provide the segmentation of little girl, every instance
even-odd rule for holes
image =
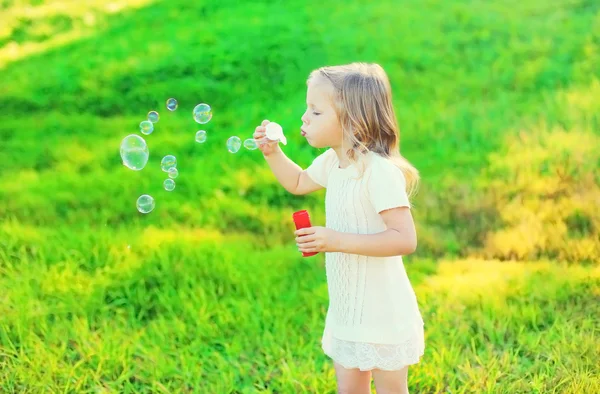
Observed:
[[[391,87],[385,71],[377,64],[353,63],[346,65],[319,68],[311,73],[307,82],[307,109],[302,118],[301,134],[313,148],[330,148],[320,155],[304,170],[287,157],[276,142],[268,140],[265,135],[266,120],[256,128],[254,135],[267,162],[277,179],[288,192],[299,195],[326,188],[326,227],[315,226],[295,231],[299,252],[325,252],[329,302],[322,341],[323,352],[333,360],[339,393],[369,393],[372,376],[378,393],[407,393],[407,366],[418,363],[424,352],[424,325],[414,292],[404,267],[402,257],[415,251],[417,240],[408,197],[415,189],[419,179],[418,172],[399,152],[399,130],[392,103]]]

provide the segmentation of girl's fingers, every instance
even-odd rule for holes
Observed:
[[[298,246],[299,251],[304,252],[313,252],[317,251],[317,247],[316,242],[311,242],[309,243],[303,244]]]
[[[263,137],[256,138],[255,136],[255,138],[256,142],[260,145],[267,145],[268,143],[267,139]]]
[[[306,249],[315,248],[317,247],[317,243],[314,241],[310,242],[301,243],[295,244],[301,249]]]
[[[301,236],[303,237],[297,237],[296,240],[297,245],[303,245],[315,243],[315,239],[311,237],[305,236]]]
[[[263,139],[265,136],[266,135],[264,131],[259,130],[254,132],[253,137],[256,140]]]

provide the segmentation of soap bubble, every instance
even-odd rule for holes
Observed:
[[[169,178],[173,179],[177,178],[178,174],[178,172],[177,168],[173,167],[168,170],[168,174]]]
[[[193,110],[193,117],[196,122],[202,124],[208,123],[211,120],[212,116],[212,112],[211,107],[207,104],[201,103],[196,106]]]
[[[148,161],[149,151],[145,140],[141,137],[135,134],[130,134],[121,141],[120,152],[123,164],[130,169],[138,171],[144,168]]]
[[[199,143],[203,143],[205,142],[207,138],[207,134],[206,131],[202,130],[200,130],[196,133],[195,137],[195,141]]]
[[[178,104],[177,100],[173,98],[169,98],[166,103],[167,110],[174,111],[177,109],[178,105]]]
[[[140,123],[140,130],[142,134],[147,135],[151,134],[153,132],[154,128],[153,124],[152,122],[148,120],[145,120]]]
[[[153,123],[157,123],[159,120],[159,116],[158,112],[154,111],[150,111],[148,114],[148,120]]]
[[[227,148],[230,153],[234,153],[238,152],[240,148],[242,143],[240,138],[236,136],[231,136],[227,141]]]
[[[175,156],[171,155],[165,155],[161,161],[161,167],[162,171],[167,172],[172,168],[176,167],[177,163]]]
[[[173,179],[167,178],[163,183],[164,189],[168,191],[170,191],[174,190],[175,186],[175,182]]]
[[[258,148],[258,146],[257,142],[253,138],[249,138],[244,141],[244,147],[249,150],[254,150]]]
[[[146,214],[150,212],[154,209],[155,205],[155,203],[154,198],[149,195],[145,194],[140,196],[137,200],[136,204],[137,210],[141,213]]]

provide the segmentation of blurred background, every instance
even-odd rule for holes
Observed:
[[[422,182],[413,210],[419,237],[418,251],[404,260],[425,320],[427,350],[420,364],[409,369],[410,390],[422,393],[600,393],[599,343],[600,285],[600,2],[593,0],[461,0],[343,1],[84,1],[0,0],[0,373],[0,392],[158,393],[335,393],[332,362],[321,353],[320,342],[328,300],[323,255],[303,259],[294,244],[292,212],[307,208],[315,225],[324,225],[324,190],[307,196],[290,196],[276,181],[258,150],[229,153],[225,143],[230,136],[247,139],[264,118],[281,124],[287,137],[286,154],[304,168],[323,151],[310,148],[299,134],[308,74],[316,67],[360,61],[379,63],[389,73],[401,132],[401,151],[421,172]],[[145,169],[136,172],[123,166],[118,149],[123,138],[132,133],[145,137],[151,155]],[[169,153],[177,157],[179,174],[174,191],[164,190],[160,160]],[[214,114],[209,123],[200,125],[192,117],[193,107],[208,102]],[[138,127],[152,109],[161,114],[152,134],[142,135]],[[136,199],[144,193],[154,197],[156,206],[148,215],[137,212]],[[176,97],[178,110],[168,112],[165,102]],[[197,144],[195,133],[205,129],[208,140]]]

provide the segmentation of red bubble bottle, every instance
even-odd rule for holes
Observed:
[[[296,230],[303,228],[311,227],[310,217],[306,210],[302,210],[294,213],[293,218]],[[318,252],[302,252],[303,257],[309,257],[318,254]]]

